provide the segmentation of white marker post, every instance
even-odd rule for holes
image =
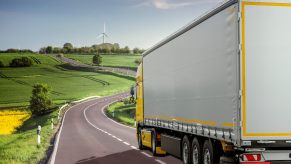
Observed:
[[[41,127],[42,126],[38,125],[37,134],[37,142],[38,146],[41,142],[40,138],[41,140],[40,135],[41,131]]]

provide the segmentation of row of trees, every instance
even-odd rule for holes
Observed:
[[[5,50],[0,50],[0,53],[34,53],[32,50],[28,49],[16,49],[13,48]]]
[[[39,51],[39,53],[43,54],[62,53],[82,53],[87,54],[91,53],[116,54],[130,54],[128,53],[140,54],[144,52],[145,50],[137,48],[135,48],[132,50],[127,46],[121,48],[118,43],[110,44],[112,43],[105,43],[97,45],[93,45],[90,47],[81,47],[79,48],[75,47],[70,43],[65,43],[62,48],[58,47],[46,46],[48,47],[42,47]]]
[[[123,47],[120,47],[118,43],[110,44],[112,43],[105,43],[97,45],[93,45],[90,47],[81,47],[79,48],[75,47],[70,43],[66,43],[62,46],[64,47],[57,47],[49,46],[40,48],[39,53],[44,54],[50,54],[54,53],[55,54],[62,53],[66,54],[67,53],[80,53],[89,54],[94,53],[113,54],[127,54],[131,53],[136,54],[140,54],[144,52],[146,50],[138,48],[131,49],[127,46]],[[28,49],[18,49],[13,48],[5,50],[0,50],[0,53],[34,53],[32,50]]]

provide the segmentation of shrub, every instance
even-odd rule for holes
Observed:
[[[57,54],[56,57],[61,58],[65,57],[64,56],[64,55],[60,53],[61,54]]]
[[[96,53],[93,57],[93,63],[97,65],[100,65],[102,63],[102,59],[101,55],[97,54]]]
[[[141,63],[141,59],[135,59],[134,63],[138,65]]]
[[[4,67],[4,65],[2,61],[0,61],[0,68],[3,67]]]
[[[49,97],[50,92],[50,88],[45,84],[36,84],[33,86],[32,95],[30,101],[30,109],[32,113],[32,114],[37,115],[41,115],[46,113],[51,109],[52,105],[52,101]]]
[[[14,58],[10,64],[10,67],[28,67],[33,65],[33,62],[30,58],[26,57],[22,57],[20,58]]]

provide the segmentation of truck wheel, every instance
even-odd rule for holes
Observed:
[[[205,164],[212,164],[214,163],[213,156],[213,146],[210,140],[205,140],[203,148],[203,158],[202,156],[203,160],[202,163]]]
[[[235,161],[233,157],[229,157],[224,156],[220,157],[220,163],[218,164],[235,164]]]
[[[183,164],[190,164],[191,162],[191,148],[189,140],[187,136],[184,136],[182,142],[182,158]]]
[[[142,144],[142,139],[141,130],[139,127],[138,132],[138,147],[140,150],[144,150],[142,149],[144,148]]]
[[[151,140],[152,138],[151,143],[152,149],[152,153],[155,157],[156,153],[156,147],[157,143],[156,134],[155,130],[152,131],[152,135]]]
[[[196,137],[195,137],[192,142],[192,160],[193,164],[200,164],[201,162],[201,148],[200,143]]]

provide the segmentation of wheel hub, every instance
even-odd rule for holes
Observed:
[[[193,158],[193,164],[199,164],[199,154],[197,146],[194,146],[193,149],[192,160]]]
[[[185,164],[189,163],[188,160],[188,150],[189,152],[187,143],[184,143],[183,146],[183,160]]]
[[[204,153],[204,164],[210,164],[210,160],[211,156],[210,158],[210,153],[208,149],[206,149]]]

